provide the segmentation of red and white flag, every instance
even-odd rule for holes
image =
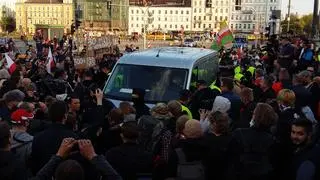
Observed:
[[[52,71],[51,71],[53,67],[54,69],[55,65],[55,64],[53,56],[51,50],[50,46],[49,49],[47,60],[48,60],[46,67],[48,73],[51,74]]]
[[[16,69],[16,64],[15,63],[7,53],[5,53],[5,57],[7,65],[6,66],[6,67],[8,70],[11,75]]]

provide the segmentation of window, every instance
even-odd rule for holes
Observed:
[[[243,28],[242,27],[242,24],[239,24],[239,29]]]
[[[254,14],[253,16],[253,20],[256,20],[256,18]]]
[[[227,21],[228,20],[228,16],[225,16],[225,20]]]
[[[216,8],[215,12],[218,13],[218,9]]]
[[[248,24],[248,29],[251,29],[251,24]]]
[[[137,15],[139,12],[139,10],[136,10]]]
[[[154,25],[152,23],[152,28],[154,28]]]
[[[134,14],[134,10],[131,10],[131,14]]]
[[[139,27],[139,24],[136,24],[136,27]]]
[[[233,14],[231,17],[231,20],[235,19],[234,18]]]
[[[204,20],[206,20],[206,16],[204,16]]]
[[[158,29],[162,28],[161,27],[160,23],[159,25],[158,23]]]
[[[200,15],[198,19],[201,20],[201,16]]]
[[[177,25],[175,25],[176,30],[177,29]]]
[[[201,7],[200,9],[199,7],[199,13],[203,12],[202,11]]]
[[[199,28],[201,28],[201,24],[199,22],[198,27]]]
[[[215,21],[219,20],[218,19],[217,15],[216,17],[215,15]]]
[[[245,23],[243,26],[243,29],[246,29],[247,27]]]
[[[167,21],[167,17],[165,17],[165,21]]]
[[[217,24],[216,25],[215,23],[214,28],[217,28]]]
[[[202,6],[202,1],[201,2],[200,0],[199,5]]]
[[[178,14],[178,10],[177,11],[176,9],[175,14]]]
[[[161,10],[158,10],[158,14],[161,14]]]
[[[197,11],[195,7],[194,9],[194,13],[198,12]]]
[[[209,21],[212,21],[212,16],[209,16]]]
[[[196,24],[195,23],[193,27],[196,28]]]
[[[186,27],[187,30],[189,28],[187,24]]]
[[[223,19],[222,15],[221,17],[220,15],[220,21],[224,20]]]
[[[225,9],[225,12],[228,13],[228,9]]]
[[[196,0],[194,4],[195,4],[196,7],[197,5],[197,1]]]
[[[174,11],[170,10],[170,14],[173,14],[173,12]]]
[[[252,29],[256,30],[255,29],[255,24],[253,24],[252,27]]]
[[[232,25],[231,23],[230,28],[233,29],[233,24]]]
[[[144,21],[144,17],[142,17],[142,21]]]
[[[238,24],[236,24],[235,27],[235,29],[238,29]]]
[[[212,27],[212,25],[210,23],[209,26],[210,30]]]
[[[237,21],[239,18],[237,14],[236,19]]]
[[[139,17],[136,17],[136,20],[139,21]]]
[[[194,16],[194,20],[196,20],[196,16]]]
[[[167,14],[167,10],[165,10],[165,14]]]
[[[189,11],[187,9],[186,14],[189,14]]]
[[[206,28],[206,24],[203,24],[203,28]]]
[[[181,14],[184,14],[184,12],[185,11],[181,10]]]
[[[187,17],[186,19],[187,23],[189,20]]]
[[[165,24],[164,27],[167,28],[167,24]]]
[[[220,13],[223,13],[223,9],[220,9]]]
[[[134,17],[131,17],[131,20],[134,20]]]
[[[170,23],[170,28],[172,28],[172,25]]]

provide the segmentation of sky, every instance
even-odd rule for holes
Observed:
[[[291,12],[294,13],[298,12],[299,15],[308,14],[313,13],[313,8],[314,0],[291,0]],[[282,15],[285,15],[287,13],[288,9],[287,10],[289,0],[282,0]]]

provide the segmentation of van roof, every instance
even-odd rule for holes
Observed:
[[[211,54],[215,55],[217,52],[209,49],[198,48],[182,47],[159,47],[161,48],[156,48],[125,54],[122,58],[121,56],[119,63],[122,64],[144,65],[148,66],[152,66],[169,67],[187,69],[193,66],[194,62],[203,57]]]

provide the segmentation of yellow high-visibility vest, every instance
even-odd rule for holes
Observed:
[[[241,73],[241,68],[242,67],[238,66],[236,68],[235,66],[234,73],[236,74]]]
[[[192,113],[191,112],[186,106],[182,105],[181,104],[182,110],[183,111],[185,111],[186,112],[188,117],[190,118],[188,119],[193,119]]]
[[[241,79],[244,75],[240,73],[234,75],[234,79],[238,81],[241,81]]]
[[[253,77],[256,69],[256,68],[252,66],[250,66],[247,71],[249,71],[250,72]]]

